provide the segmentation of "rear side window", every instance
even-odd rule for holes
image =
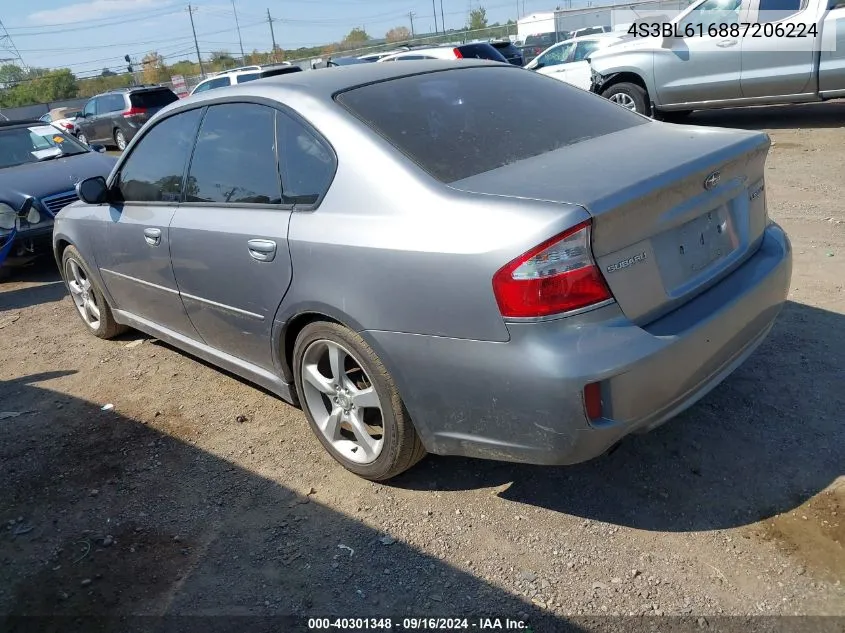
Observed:
[[[210,106],[201,125],[190,166],[185,195],[186,202],[203,202],[253,204],[279,204],[281,200],[280,182],[276,166],[275,110],[263,105],[241,103]]]
[[[170,90],[155,90],[132,93],[130,95],[131,104],[136,107],[147,108],[161,108],[178,100],[178,96]]]
[[[521,71],[509,65],[500,67],[473,67],[402,77],[349,90],[338,95],[336,100],[376,131],[426,171],[442,182],[450,183],[567,146],[642,124],[648,120],[595,95],[560,81],[536,73]]]
[[[283,203],[290,204],[311,205],[316,203],[328,188],[335,171],[334,154],[324,142],[297,120],[279,112],[277,116],[277,139],[279,150],[279,165],[283,191]]]
[[[259,73],[251,73],[238,76],[236,80],[238,84],[244,83],[258,79],[260,77]]]
[[[110,94],[99,98],[99,106],[98,113],[102,114],[121,111],[125,109],[124,94]]]
[[[169,117],[157,124],[141,138],[121,168],[116,187],[121,198],[128,202],[179,202],[181,195],[183,173],[194,141],[202,110],[195,109]]]

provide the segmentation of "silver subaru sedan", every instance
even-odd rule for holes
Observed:
[[[59,212],[54,229],[54,252],[83,325],[101,339],[134,327],[260,385],[302,409],[318,440],[341,465],[365,478],[384,481],[411,467],[428,452],[543,464],[573,464],[599,456],[630,434],[651,430],[687,408],[722,381],[763,342],[788,295],[792,255],[786,234],[767,216],[764,168],[771,141],[764,133],[677,125],[650,120],[588,92],[511,65],[464,60],[355,65],[272,78],[182,99],[156,114],[131,142],[108,178],[91,178],[76,185],[81,200]]]

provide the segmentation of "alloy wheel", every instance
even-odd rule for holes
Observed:
[[[630,95],[621,92],[612,95],[609,99],[610,101],[618,104],[628,109],[637,112],[636,104],[634,100]]]
[[[68,259],[65,266],[65,271],[71,296],[84,322],[93,330],[97,330],[100,325],[100,310],[97,304],[93,287],[84,270],[74,259]]]
[[[340,455],[353,462],[367,464],[374,462],[381,454],[384,443],[384,428],[381,402],[371,380],[360,363],[350,351],[335,341],[320,339],[311,343],[304,352],[301,367],[304,403],[323,436]]]

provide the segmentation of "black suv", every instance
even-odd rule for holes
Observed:
[[[494,40],[489,43],[495,48],[506,58],[508,62],[514,65],[520,66],[524,66],[524,59],[522,51],[517,47],[508,39],[504,40]]]
[[[167,105],[178,100],[178,96],[169,88],[161,86],[136,86],[128,88],[113,90],[93,97],[88,101],[83,109],[81,117],[77,119],[78,139],[85,143],[98,143],[109,146],[116,146],[122,151],[137,132],[150,117]]]

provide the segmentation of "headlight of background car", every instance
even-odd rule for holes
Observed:
[[[0,202],[0,231],[8,232],[15,228],[16,218],[16,212],[12,207],[5,203]]]

